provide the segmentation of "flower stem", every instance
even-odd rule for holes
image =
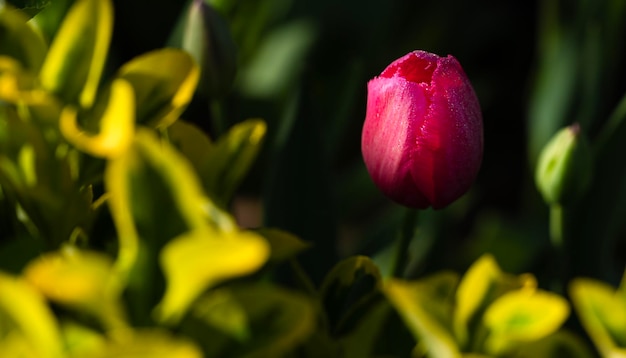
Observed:
[[[409,258],[409,247],[411,242],[415,235],[415,228],[417,221],[418,211],[413,209],[408,209],[406,210],[400,233],[393,264],[391,273],[393,277],[403,277],[407,266]]]
[[[568,254],[566,228],[566,217],[567,211],[562,205],[554,204],[550,208],[550,237],[555,257],[555,268],[554,285],[553,289],[557,292],[563,292],[568,280]]]
[[[557,250],[562,250],[563,242],[563,207],[558,204],[553,204],[550,208],[550,237],[553,247]]]

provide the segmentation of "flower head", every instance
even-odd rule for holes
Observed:
[[[399,203],[413,208],[443,208],[457,199],[469,189],[477,174],[482,160],[483,146],[483,128],[481,110],[475,93],[466,75],[457,60],[452,56],[442,57],[423,51],[414,51],[394,61],[377,77],[369,81],[366,117],[362,134],[362,154],[369,173],[376,185],[389,197]]]

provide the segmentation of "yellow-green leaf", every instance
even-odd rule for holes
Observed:
[[[266,239],[271,248],[271,252],[270,261],[283,261],[293,257],[311,247],[311,244],[302,240],[296,236],[288,232],[279,229],[271,228],[260,228],[255,231]]]
[[[595,357],[591,352],[584,339],[566,330],[560,330],[556,332],[536,341],[523,344],[516,350],[515,357],[527,357],[548,358],[557,357],[580,358],[590,358]]]
[[[52,357],[50,358],[62,357],[62,343],[57,323],[52,313],[48,307],[43,296],[36,291],[32,286],[22,279],[0,272],[0,320],[9,318],[9,324],[13,324],[28,342],[39,353],[39,357]],[[5,326],[1,321],[0,326]]]
[[[199,128],[195,125],[182,119],[179,119],[168,128],[168,134],[171,142],[191,163],[197,173],[200,173],[203,166],[209,153],[212,149],[212,143],[209,137]]]
[[[125,357],[140,358],[202,358],[203,356],[201,351],[197,345],[190,341],[181,337],[176,337],[165,331],[156,329],[131,332],[122,336],[118,335],[116,340],[112,341],[102,349],[93,353],[88,357],[99,358]]]
[[[98,133],[90,133],[83,129],[78,127],[77,118],[77,110],[72,106],[68,106],[63,110],[60,120],[60,128],[61,132],[69,142],[82,151],[97,157],[115,157],[124,153],[132,143],[134,132],[134,117],[135,107],[132,87],[126,81],[118,79],[112,83],[109,99],[103,114],[99,120],[100,126]]]
[[[396,309],[408,328],[414,336],[425,348],[428,356],[437,357],[461,357],[460,351],[455,340],[451,329],[452,319],[452,304],[451,300],[459,277],[453,273],[443,272],[421,280],[412,282],[396,279],[389,280],[384,287],[384,291],[389,301]]]
[[[626,353],[626,306],[622,294],[614,288],[604,283],[591,279],[577,278],[571,283],[569,288],[573,304],[579,317],[586,331],[599,351],[605,356],[612,356],[619,348],[622,353]]]
[[[563,297],[550,292],[532,289],[521,289],[506,293],[494,301],[486,310],[483,318],[485,325],[490,331],[486,346],[489,352],[497,355],[522,343],[531,342],[543,338],[559,329],[569,315],[569,305]]]
[[[210,325],[216,329],[223,332],[241,342],[247,341],[250,337],[250,324],[247,312],[229,289],[219,289],[207,293],[200,298],[195,304],[191,313],[194,317]]]
[[[216,208],[202,190],[200,183],[188,161],[165,142],[161,141],[148,129],[139,129],[132,145],[125,154],[108,162],[105,172],[105,183],[109,196],[108,202],[118,234],[119,241],[118,269],[128,275],[135,262],[139,248],[139,237],[145,238],[155,252],[170,239],[190,231],[214,229],[224,231],[236,230],[234,219],[224,212]]]
[[[249,119],[234,126],[224,135],[219,138],[215,143],[212,150],[208,152],[201,175],[204,186],[216,199],[223,206],[227,205],[236,189],[252,165],[261,147],[266,131],[266,123],[259,119]]]
[[[486,254],[477,260],[467,271],[460,282],[456,295],[457,304],[454,314],[454,331],[458,340],[462,346],[465,346],[470,338],[470,333],[472,329],[476,330],[477,326],[472,323],[480,323],[481,312],[495,299],[501,295],[511,290],[523,287],[536,287],[535,279],[530,275],[525,275],[515,276],[502,272],[497,263],[492,255]]]
[[[382,285],[382,279],[379,269],[368,256],[353,256],[339,262],[325,277],[320,288],[320,296],[333,331],[339,333],[343,331],[349,331],[356,325],[362,315],[366,313],[374,301],[374,298],[380,296]]]
[[[38,72],[44,59],[47,49],[47,47],[43,39],[30,25],[27,18],[20,12],[6,5],[0,9],[0,56],[9,56],[20,62],[22,66],[32,73]]]
[[[106,61],[112,31],[113,21],[112,5],[110,0],[77,0],[69,10],[51,45],[40,73],[41,84],[48,90],[54,92],[67,102],[71,104],[79,104],[84,108],[88,108],[94,103],[104,65]]]
[[[167,127],[174,123],[182,113],[193,96],[199,77],[199,68],[190,55],[182,50],[170,48],[155,50],[137,57],[122,66],[117,74],[118,78],[122,78],[130,82],[134,88],[137,108],[137,122],[160,128]]]
[[[220,234],[216,232],[206,231],[194,231],[174,239],[165,246],[161,253],[160,260],[167,282],[166,292],[157,310],[157,316],[160,321],[177,322],[185,312],[190,304],[205,290],[225,280],[249,274],[255,271],[265,263],[269,255],[269,244],[260,236],[252,232],[233,232]]]
[[[215,328],[213,324],[206,321],[204,316],[197,316],[195,310],[191,311],[181,325],[181,331],[201,344],[207,357],[243,357],[250,358],[287,357],[297,347],[307,340],[314,332],[317,323],[315,303],[307,296],[269,284],[259,283],[255,284],[238,284],[230,285],[220,289],[228,292],[229,305],[235,305],[241,308],[246,317],[249,329],[245,340],[234,339],[228,334],[224,333],[222,328]]]

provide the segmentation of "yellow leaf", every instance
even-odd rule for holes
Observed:
[[[41,83],[46,89],[59,95],[67,102],[74,104],[78,103],[84,108],[89,108],[94,102],[103,68],[106,60],[113,26],[113,12],[110,0],[77,0],[69,10],[51,45],[41,70],[40,75]]]
[[[61,338],[59,332],[56,320],[46,304],[45,299],[24,280],[0,272],[0,314],[0,323],[6,316],[11,320],[32,346],[40,353],[40,357],[49,357],[53,358],[62,356]]]
[[[482,310],[500,295],[510,290],[525,287],[531,288],[536,286],[535,280],[532,276],[528,275],[515,276],[502,272],[496,261],[492,255],[486,254],[481,257],[467,270],[460,283],[456,293],[456,299],[457,303],[454,315],[454,332],[461,345],[467,345],[469,338],[469,322]]]
[[[160,262],[166,278],[167,284],[166,292],[156,311],[159,321],[175,322],[180,319],[192,302],[205,290],[225,280],[249,274],[255,271],[265,263],[269,255],[269,245],[262,237],[252,232],[235,232],[219,234],[206,231],[194,231],[176,238],[167,244],[163,249],[160,256]]]
[[[485,324],[490,330],[490,334],[486,343],[487,349],[494,354],[499,354],[516,344],[538,340],[558,330],[569,315],[570,310],[567,301],[559,295],[544,291],[532,289],[522,289],[506,293],[494,301],[486,310],[483,318]]]
[[[579,278],[572,281],[569,288],[573,304],[577,312],[586,331],[600,352],[605,356],[612,356],[618,348],[622,348],[622,352],[626,352],[626,306],[623,299],[622,293],[609,285],[602,282],[590,279]]]
[[[77,122],[77,111],[73,106],[68,106],[63,110],[60,120],[60,130],[67,140],[79,149],[94,156],[111,158],[118,156],[126,151],[132,142],[134,133],[134,114],[135,108],[134,104],[132,87],[124,80],[115,80],[112,84],[109,100],[106,108],[100,120],[100,132],[96,134],[89,133],[79,128]]]
[[[24,271],[24,278],[40,291],[49,300],[93,314],[112,327],[124,327],[124,319],[117,302],[119,294],[119,287],[112,282],[115,278],[112,273],[113,263],[112,259],[98,252],[82,250],[72,247],[64,247],[60,251],[47,253],[39,257],[27,265]]]

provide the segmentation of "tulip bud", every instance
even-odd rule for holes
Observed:
[[[198,91],[211,97],[219,97],[225,94],[230,88],[234,79],[236,70],[236,46],[230,32],[228,24],[212,6],[208,4],[206,0],[192,0],[188,7],[185,11],[169,41],[170,45],[183,48],[189,52],[200,66],[201,70],[201,77],[198,87]]]
[[[399,203],[411,207],[424,209],[430,206],[436,209],[443,208],[457,199],[468,190],[476,177],[482,161],[483,145],[483,128],[481,111],[477,97],[466,75],[457,60],[452,56],[442,57],[423,51],[414,51],[394,61],[377,77],[369,81],[366,117],[362,133],[362,153],[368,172],[379,189],[389,197]]]
[[[536,184],[546,203],[551,204],[567,204],[578,199],[583,194],[591,181],[591,158],[589,145],[577,124],[559,130],[546,145],[540,154],[535,175]]]

